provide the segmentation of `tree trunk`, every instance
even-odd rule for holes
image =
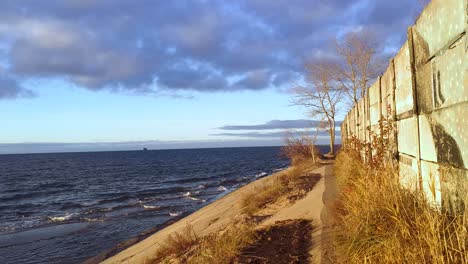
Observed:
[[[331,119],[330,118],[329,122],[330,146],[330,154],[334,155],[335,153],[335,120]]]

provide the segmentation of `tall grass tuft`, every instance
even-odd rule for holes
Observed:
[[[360,160],[359,152],[348,149],[338,155],[335,165],[335,174],[341,191],[336,211],[335,243],[338,263],[468,263],[468,241],[467,236],[468,222],[468,213],[451,215],[431,206],[422,192],[408,190],[401,187],[398,181],[398,172],[390,167],[381,166],[371,167]]]
[[[290,179],[287,174],[282,173],[278,178],[274,179],[270,182],[255,188],[250,192],[244,195],[241,200],[241,203],[244,213],[250,216],[256,213],[266,205],[273,202],[284,194],[288,191],[288,184]]]
[[[239,223],[230,226],[219,232],[202,237],[198,237],[194,235],[193,229],[189,226],[179,233],[176,233],[165,241],[156,254],[154,258],[149,261],[149,263],[160,263],[173,264],[177,263],[200,264],[210,263],[215,264],[229,263],[239,255],[240,251],[255,240],[255,231],[252,225],[245,223]]]

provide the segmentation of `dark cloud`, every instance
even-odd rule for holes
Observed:
[[[226,130],[261,130],[284,129],[298,129],[311,128],[315,128],[321,124],[321,122],[316,120],[299,119],[297,120],[272,120],[267,122],[263,124],[251,125],[228,125],[220,127],[217,129]],[[337,121],[335,125],[340,126],[341,121]]]
[[[6,99],[25,98],[29,98],[37,96],[34,92],[21,86],[17,81],[10,77],[6,76],[0,72],[0,99]]]
[[[164,90],[230,91],[241,90],[256,90],[277,87],[302,78],[304,60],[313,57],[327,57],[330,53],[329,38],[351,31],[371,29],[378,32],[378,40],[382,50],[396,50],[405,38],[407,27],[421,8],[416,1],[398,0],[393,1],[303,0],[288,1],[284,0],[199,1],[105,0],[72,0],[68,1],[46,0],[5,0],[0,2],[0,46],[7,46],[6,51],[0,53],[0,61],[5,61],[9,66],[9,74],[20,78],[51,77],[62,78],[88,89],[130,90],[134,92],[159,93]]]

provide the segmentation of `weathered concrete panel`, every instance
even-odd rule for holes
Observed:
[[[392,62],[391,61],[387,69],[383,75],[381,79],[381,98],[384,98],[390,95],[391,95],[391,91],[393,88],[393,78],[394,74],[392,64]]]
[[[420,149],[421,159],[423,159],[427,161],[437,162],[437,155],[435,147],[434,138],[432,134],[431,127],[431,126],[427,117],[423,115],[422,114],[419,118],[420,141]]]
[[[434,58],[433,69],[432,95],[434,109],[445,107],[461,102],[468,101],[468,86],[464,86],[464,73],[466,69],[466,64],[468,61],[468,55],[465,51],[463,43],[463,39],[461,39],[455,43],[441,56]]]
[[[403,154],[402,153],[399,157],[399,180],[401,185],[411,190],[416,190],[418,186],[418,170],[417,159],[413,157]]]
[[[369,93],[370,103],[371,105],[379,103],[380,99],[380,90],[379,81],[378,79],[375,83],[370,86],[368,93]]]
[[[394,85],[394,74],[393,70],[392,61],[384,74],[381,79],[381,114],[386,118],[390,118],[392,115],[392,110],[394,109],[393,102],[393,98],[391,97]]]
[[[422,13],[416,22],[415,28],[418,34],[427,44],[429,58],[433,56],[449,42],[460,34],[465,31],[465,0],[432,0],[423,11]]]
[[[425,161],[421,161],[422,190],[423,190],[426,197],[431,204],[438,206],[442,205],[441,185],[439,169],[439,165],[437,164]]]
[[[468,205],[468,171],[454,168],[449,166],[440,166],[441,181],[442,203],[443,207],[450,211],[457,212],[461,212],[467,209]]]
[[[370,125],[377,125],[380,118],[379,112],[379,106],[378,104],[375,104],[371,105],[369,110],[370,112]]]
[[[396,101],[396,114],[399,115],[409,111],[413,110],[413,98],[412,75],[410,61],[410,55],[408,47],[408,42],[405,43],[396,56],[394,60],[395,68],[395,79],[396,89],[395,93]]]
[[[429,115],[425,115],[430,126],[432,136],[437,156],[437,162],[449,165],[458,168],[467,168],[468,160],[468,133],[468,102],[464,102],[453,106],[435,111]]]
[[[432,84],[433,80],[432,78],[433,74],[432,67],[432,63],[428,63],[423,65],[416,69],[416,70],[417,104],[418,112],[422,114],[423,113],[428,113],[433,110],[433,101]]]
[[[418,147],[417,143],[418,139],[418,122],[416,116],[411,118],[404,119],[397,122],[398,140],[398,150],[403,153],[410,155],[417,158]]]

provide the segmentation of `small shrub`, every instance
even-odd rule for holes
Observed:
[[[318,161],[319,153],[314,144],[315,140],[311,137],[307,135],[303,134],[299,136],[297,136],[292,133],[288,133],[285,140],[285,144],[282,149],[282,152],[284,156],[291,160],[292,165],[294,166],[304,162],[311,159],[314,163]]]

